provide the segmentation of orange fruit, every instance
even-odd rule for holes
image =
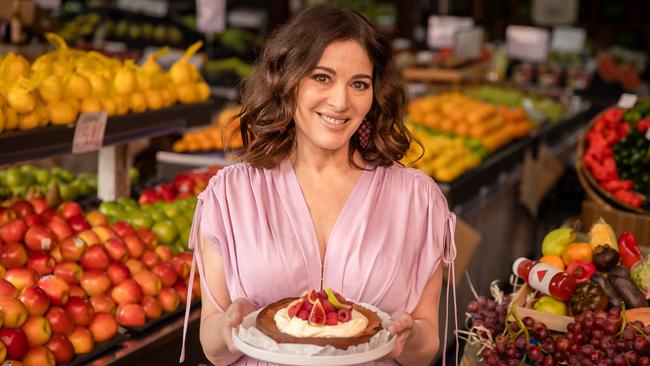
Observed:
[[[540,263],[544,263],[563,271],[565,268],[563,260],[560,256],[552,255],[544,255],[546,256],[542,256],[539,260]]]
[[[592,263],[593,249],[589,243],[581,243],[577,242],[568,245],[562,254],[563,263],[568,266],[571,263],[575,261],[580,261],[588,263]]]

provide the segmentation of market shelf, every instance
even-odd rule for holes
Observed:
[[[141,138],[159,136],[181,131],[188,128],[210,123],[213,112],[217,111],[224,101],[211,99],[205,102],[188,105],[176,105],[169,108],[128,114],[109,118],[106,127],[103,146],[108,146],[127,142]],[[25,131],[14,131],[0,134],[0,164],[7,164],[44,158],[71,153],[75,125],[51,126]]]

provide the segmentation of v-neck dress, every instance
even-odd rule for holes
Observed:
[[[231,299],[245,298],[258,309],[283,298],[298,296],[306,290],[328,286],[354,301],[372,304],[389,314],[399,311],[412,312],[419,302],[423,289],[440,263],[452,264],[456,253],[453,237],[455,217],[449,210],[445,199],[434,181],[422,172],[396,164],[386,167],[379,166],[363,172],[343,207],[331,231],[322,265],[319,245],[310,213],[291,163],[287,158],[272,169],[261,169],[242,164],[226,167],[212,177],[206,190],[199,195],[189,243],[191,248],[197,248],[200,234],[219,251],[223,261],[225,277]],[[204,278],[205,271],[210,271],[210,264],[202,261],[199,250],[194,250],[194,259],[198,266],[203,293],[217,309],[221,309],[207,287]],[[235,365],[266,365],[243,356]]]

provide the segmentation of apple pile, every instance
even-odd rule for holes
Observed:
[[[93,352],[95,343],[109,340],[117,335],[119,325],[126,327],[137,327],[159,317],[165,312],[173,312],[186,302],[190,268],[192,261],[191,253],[183,253],[175,256],[169,247],[160,245],[154,232],[146,228],[136,229],[122,220],[110,225],[105,215],[97,211],[84,212],[76,202],[66,201],[56,209],[49,207],[44,199],[16,200],[8,207],[0,207],[0,363],[5,359],[21,361],[25,365],[51,365],[68,362],[77,354]],[[199,297],[199,282],[192,283],[192,298]]]
[[[296,317],[308,322],[310,325],[323,326],[332,326],[350,321],[352,317],[352,303],[346,300],[341,295],[326,286],[323,290],[317,291],[312,289],[306,292],[299,298],[289,304],[287,308],[288,316],[292,318]]]
[[[186,172],[178,174],[170,183],[162,183],[150,188],[144,189],[139,198],[139,203],[144,205],[161,201],[170,202],[179,199],[185,199],[189,197],[198,195],[206,188],[211,177],[223,167],[218,166],[214,166],[206,169]]]

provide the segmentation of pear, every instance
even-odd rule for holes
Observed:
[[[574,228],[563,227],[563,228],[556,229],[550,232],[544,237],[542,245],[542,251],[543,255],[550,255],[561,256],[567,246],[572,243],[575,242],[576,236]]]

